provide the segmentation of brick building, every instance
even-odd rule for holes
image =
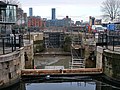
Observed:
[[[28,28],[31,28],[35,30],[36,29],[43,29],[45,27],[45,23],[43,19],[39,16],[29,16],[28,19]]]

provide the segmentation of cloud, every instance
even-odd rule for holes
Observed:
[[[83,19],[87,20],[89,16],[97,16],[101,15],[100,11],[100,7],[101,3],[103,0],[88,0],[90,1],[86,0],[35,0],[37,1],[33,0],[20,0],[21,3],[23,8],[25,11],[26,12],[29,14],[29,7],[32,7],[33,9],[33,15],[38,15],[44,17],[51,18],[51,8],[56,8],[56,17],[61,18],[65,17],[66,15],[71,16],[69,17],[76,19],[74,20],[79,20]]]
[[[24,5],[31,6],[29,5],[34,6],[38,6],[51,5],[77,5],[84,6],[82,5],[89,6],[96,5],[100,4],[103,0],[35,0],[37,1],[33,0],[18,0]]]

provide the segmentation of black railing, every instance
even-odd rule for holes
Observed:
[[[7,54],[15,51],[23,46],[23,36],[19,34],[20,35],[16,34],[12,34],[11,36],[1,37],[0,38],[0,54]]]
[[[113,51],[117,51],[120,52],[120,48],[119,50],[120,46],[120,31],[108,31],[110,32],[99,33],[98,38],[98,42],[95,44],[98,46],[106,46],[106,48]]]

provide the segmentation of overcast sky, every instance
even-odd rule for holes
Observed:
[[[51,8],[56,8],[56,18],[62,18],[68,15],[70,17],[74,20],[86,20],[84,21],[88,20],[88,17],[91,16],[95,16],[97,18],[102,14],[100,10],[101,9],[100,7],[102,3],[105,0],[19,0],[24,11],[28,13],[29,16],[29,7],[32,7],[33,9],[33,15],[37,16],[37,15],[42,17],[43,18],[51,18]]]

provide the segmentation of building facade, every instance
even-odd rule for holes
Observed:
[[[1,1],[0,2],[0,36],[3,36],[10,35],[10,33],[12,33],[11,25],[16,23],[16,12],[17,6],[15,5],[7,4]]]
[[[18,8],[17,11],[17,24],[19,25],[23,24],[27,22],[27,13],[23,13],[25,12],[21,9],[23,8]]]
[[[28,17],[28,27],[31,31],[43,29],[45,26],[45,21],[39,16],[31,16],[33,17]]]
[[[29,8],[29,16],[33,16],[33,8]]]
[[[56,12],[55,8],[52,8],[52,20],[55,20],[56,18]]]
[[[74,25],[74,21],[72,19],[71,21],[71,17],[70,19],[67,15],[65,18],[61,19],[57,19],[47,20],[46,23],[46,27],[68,27]]]

